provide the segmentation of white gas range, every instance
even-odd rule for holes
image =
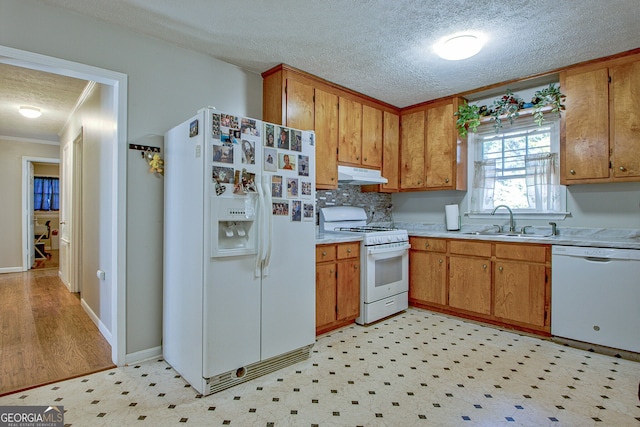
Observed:
[[[367,218],[364,209],[359,207],[342,206],[322,208],[320,212],[320,232],[350,233],[363,233],[363,239],[361,249],[361,269],[360,316],[356,319],[356,323],[363,325],[371,323],[404,310],[408,308],[408,251],[410,247],[407,231],[390,227],[383,227],[367,225]]]

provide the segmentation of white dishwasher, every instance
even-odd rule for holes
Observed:
[[[552,252],[551,335],[640,353],[640,250],[565,246],[554,245]]]

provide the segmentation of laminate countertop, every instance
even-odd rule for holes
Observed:
[[[540,244],[631,249],[640,249],[640,230],[632,229],[558,227],[558,235],[552,236],[550,227],[528,227],[525,235],[516,232],[514,236],[492,233],[495,227],[480,225],[465,225],[458,231],[447,231],[444,226],[435,224],[403,223],[395,223],[394,227],[408,230],[409,236],[454,239]],[[316,231],[316,244],[326,244],[363,241],[362,236],[355,234],[347,234]],[[387,226],[390,224],[378,224]]]
[[[363,236],[356,233],[349,234],[345,233],[322,232],[316,231],[316,245],[325,244],[340,243],[355,242],[359,242],[363,240]]]
[[[447,231],[444,226],[409,223],[396,224],[396,227],[407,229],[409,236],[414,236],[438,238],[494,241],[574,246],[631,249],[640,249],[640,230],[628,229],[582,228],[563,227],[558,226],[558,235],[552,236],[550,227],[528,227],[526,234],[516,233],[512,236],[494,233],[496,227],[478,226],[463,226],[460,231]]]

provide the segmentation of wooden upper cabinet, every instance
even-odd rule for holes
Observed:
[[[287,79],[286,84],[286,126],[304,130],[314,130],[314,87],[310,85],[291,79]]]
[[[564,125],[565,129],[564,143],[561,142],[561,178],[563,184],[588,179],[609,178],[609,140],[608,71],[606,67],[582,72],[565,72],[561,78],[561,88],[566,97],[565,104]]]
[[[400,121],[401,125],[400,176],[400,187],[402,190],[419,189],[425,187],[425,111],[417,111],[412,113],[401,115]]]
[[[436,187],[452,187],[455,181],[453,176],[455,169],[455,133],[453,110],[453,105],[450,101],[446,103],[432,108],[427,111],[426,135],[426,143],[425,147],[426,157],[426,186],[431,188]]]
[[[637,106],[640,101],[640,55],[632,55],[564,71],[560,75],[561,88],[566,97],[565,104],[566,110],[563,116],[563,131],[561,135],[561,184],[635,181],[640,181],[640,113]]]
[[[362,109],[362,158],[361,165],[378,169],[382,168],[383,148],[383,111],[363,104]]]
[[[316,156],[316,188],[323,189],[334,189],[338,187],[337,174],[338,127],[338,96],[316,88],[315,93],[315,110]]]
[[[369,191],[398,191],[398,147],[399,129],[396,108],[291,67],[281,64],[263,73],[263,120],[269,122],[305,130],[316,130],[316,189],[334,189],[338,188],[337,171],[337,163],[373,169],[386,169],[391,175],[392,181],[384,187],[378,185],[370,186]],[[390,159],[390,165],[384,165],[384,158]],[[390,114],[386,124],[384,114]]]
[[[640,177],[640,112],[639,108],[640,102],[640,59],[633,62],[610,68],[611,82],[611,95],[613,103],[612,107],[611,136],[613,142],[612,167],[614,178],[621,178]]]
[[[400,147],[399,140],[400,134],[399,119],[399,115],[384,111],[383,116],[383,148],[382,171],[382,176],[388,180],[388,183],[381,186],[381,191],[386,192],[393,192],[399,190],[399,153]]]
[[[356,101],[343,97],[339,97],[339,117],[338,162],[352,164],[361,164],[362,152],[362,104]]]
[[[407,191],[414,190],[430,190],[449,189],[462,190],[466,189],[466,139],[459,138],[456,130],[454,113],[461,99],[455,97],[413,108],[408,112],[401,115],[401,138],[400,161],[401,190]]]

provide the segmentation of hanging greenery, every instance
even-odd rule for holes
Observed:
[[[533,116],[536,123],[540,126],[544,120],[544,116],[545,112],[551,112],[559,115],[561,110],[565,108],[562,103],[565,96],[553,82],[548,87],[535,92],[533,97],[531,103],[525,103],[523,99],[516,95],[508,88],[506,94],[494,101],[490,108],[484,106],[470,105],[465,101],[453,115],[457,117],[456,124],[460,137],[466,137],[469,131],[475,132],[480,124],[482,117],[487,116],[491,117],[490,118],[497,133],[502,127],[504,119],[508,119],[511,124],[519,117],[521,110],[533,108]]]
[[[454,113],[454,116],[457,116],[456,126],[457,126],[459,134],[463,137],[467,135],[469,130],[472,132],[476,132],[477,128],[480,124],[480,107],[474,104],[470,106],[465,100],[464,105],[459,106],[458,111]]]

